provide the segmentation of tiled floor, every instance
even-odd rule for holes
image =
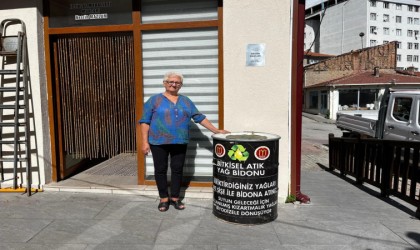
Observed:
[[[44,190],[57,191],[81,192],[102,193],[129,194],[136,194],[158,196],[156,186],[137,185],[137,158],[136,154],[120,154],[85,171],[60,182],[56,183],[51,183],[44,186]],[[321,170],[320,165],[324,166],[328,166],[328,148],[321,148],[318,146],[302,142],[302,158],[301,165],[302,169]],[[184,192],[185,197],[194,198],[212,198],[212,187],[188,187]]]
[[[131,194],[158,196],[157,190],[156,186],[137,185],[137,156],[134,154],[121,154],[93,167],[83,172],[57,183],[51,183],[44,186],[44,190],[55,191],[83,192],[98,193]],[[184,196],[190,198],[212,198],[212,191],[211,187],[188,187],[184,192]]]

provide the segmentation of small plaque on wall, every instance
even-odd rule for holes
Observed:
[[[265,66],[265,44],[249,44],[247,45],[246,54],[246,66]]]
[[[132,23],[132,0],[113,0],[109,1],[99,0],[49,0],[49,7],[50,11],[49,20],[49,26],[52,28],[66,27],[89,26],[109,25],[128,24]]]

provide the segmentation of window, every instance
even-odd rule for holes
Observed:
[[[311,91],[309,94],[309,99],[310,97],[309,104],[309,108],[312,109],[318,109],[318,91]]]
[[[389,22],[389,15],[388,14],[384,14],[383,17],[383,22]]]
[[[376,40],[370,40],[370,44],[371,48],[372,46],[376,46],[377,42]]]
[[[411,42],[409,42],[407,43],[408,47],[406,48],[411,49],[413,48],[413,43]]]
[[[376,7],[376,1],[375,0],[371,0],[370,3],[371,8],[372,7]]]
[[[338,97],[339,104],[339,110],[356,110],[360,108],[367,109],[377,109],[377,103],[379,93],[377,89],[339,89],[339,99]]]
[[[341,110],[356,110],[358,107],[358,90],[356,89],[351,89],[347,90],[343,89],[339,91],[339,111],[341,107]]]
[[[383,5],[384,10],[385,9],[389,9],[389,3],[388,2],[384,2]]]
[[[383,44],[385,44],[389,43],[389,41],[385,40],[384,39]]]
[[[419,56],[418,55],[414,55],[413,58],[413,62],[419,62]]]
[[[379,90],[377,89],[370,88],[368,89],[360,89],[359,92],[358,104],[359,108],[366,108],[370,110],[374,110],[378,109],[378,102]]]
[[[407,60],[408,62],[412,62],[412,55],[407,55]]]
[[[412,12],[413,10],[413,6],[409,5],[408,6],[408,11]]]
[[[417,50],[419,49],[419,43],[414,43],[414,49]]]
[[[408,17],[407,20],[408,25],[409,24],[413,24],[414,22],[414,21],[413,17]]]
[[[401,55],[399,54],[397,54],[396,60],[399,62],[401,62]]]
[[[414,23],[415,25],[419,25],[420,24],[419,19],[420,18],[414,18]]]
[[[407,36],[409,37],[413,37],[413,30],[407,30]]]
[[[415,8],[415,12],[419,12],[419,6],[418,6],[413,7]]]
[[[376,26],[370,26],[370,33],[372,34],[376,34]]]
[[[401,36],[402,34],[402,30],[400,29],[396,29],[396,36]]]
[[[396,46],[398,50],[399,49],[402,49],[402,43],[401,42],[397,42]]]
[[[401,23],[402,17],[400,16],[396,16],[396,20],[395,18],[396,22],[397,23]]]
[[[418,30],[414,30],[414,35],[417,40],[419,33],[419,31]]]
[[[383,30],[383,34],[385,35],[389,35],[389,28],[388,27],[384,27]]]
[[[394,105],[392,111],[393,109],[392,115],[396,120],[405,122],[409,121],[412,103],[413,102],[412,98],[404,97],[396,97],[395,100]]]
[[[376,21],[376,13],[370,13],[370,20],[375,21]]]
[[[400,4],[396,4],[396,10],[401,10],[402,9],[402,5]]]

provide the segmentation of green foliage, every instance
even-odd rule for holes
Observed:
[[[326,111],[325,118],[330,119],[330,113],[329,109]]]
[[[286,198],[286,203],[292,203],[296,201],[296,196],[292,194],[290,195]]]

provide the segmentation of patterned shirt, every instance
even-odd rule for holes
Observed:
[[[207,117],[199,112],[195,105],[187,96],[179,95],[176,104],[172,102],[162,94],[156,94],[158,95],[151,96],[144,105],[143,114],[139,122],[140,123],[145,123],[150,125],[148,137],[149,143],[153,145],[172,144],[187,144],[189,140],[189,124],[192,118],[195,123],[199,123]]]

